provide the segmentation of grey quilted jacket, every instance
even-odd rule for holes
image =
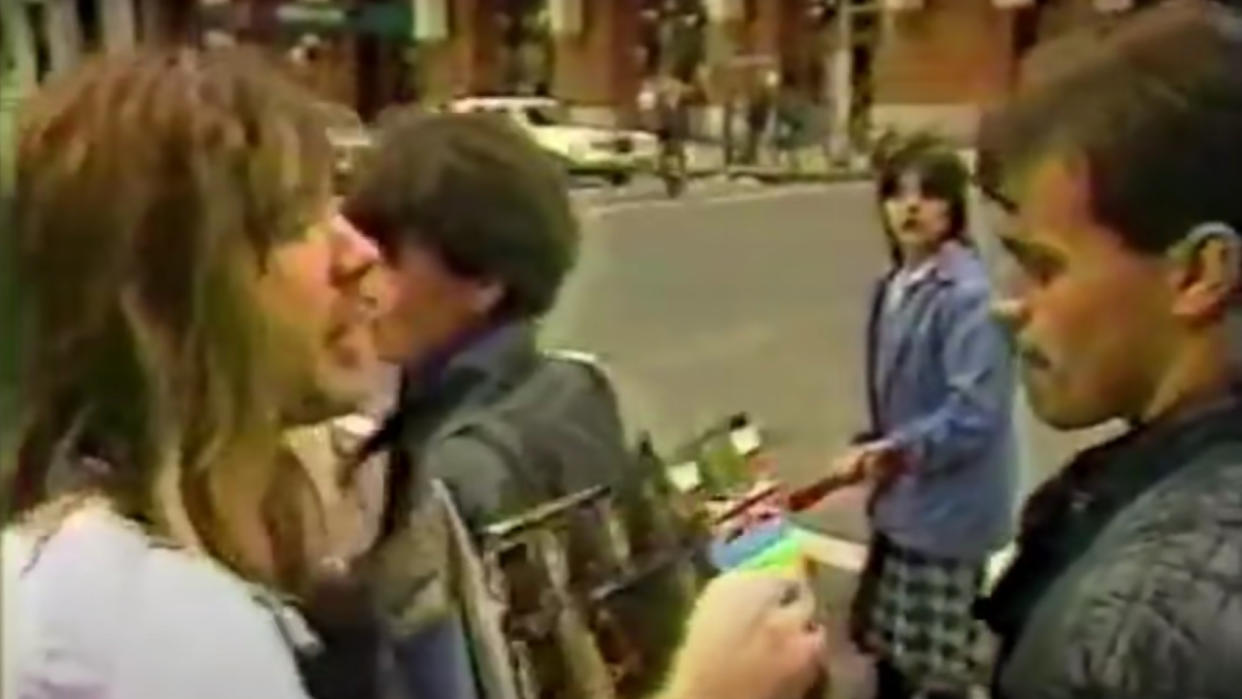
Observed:
[[[1074,697],[1180,699],[1242,696],[1242,399],[1236,394],[1210,404],[1201,404],[1086,452],[1027,501],[1017,560],[982,607],[983,616],[1001,636],[1002,650],[993,695],[1005,699],[1058,699]]]

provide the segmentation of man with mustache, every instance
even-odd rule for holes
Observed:
[[[1242,684],[1242,664],[1235,661],[1242,644],[1242,389],[1240,385],[1242,248],[1242,17],[1215,4],[1172,1],[1135,17],[1102,36],[1081,37],[1047,55],[1076,49],[1075,60],[1045,64],[981,130],[980,176],[985,192],[1008,213],[1009,224],[997,233],[1014,270],[998,287],[997,313],[1012,329],[1028,396],[1038,417],[1058,429],[1079,429],[1121,419],[1128,428],[1120,437],[1081,453],[1030,498],[1023,513],[1018,556],[980,611],[1002,640],[993,695],[1007,699],[1079,697],[1236,697]]]

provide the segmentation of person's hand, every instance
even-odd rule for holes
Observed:
[[[832,475],[851,484],[867,481],[876,482],[884,480],[902,467],[900,451],[892,444],[884,440],[880,440],[853,446],[835,460],[831,468]]]
[[[755,572],[732,572],[714,579],[703,592],[688,623],[686,639],[678,655],[669,689],[661,696],[665,699],[799,699],[817,682],[825,677],[827,639],[824,629],[817,619],[814,596],[805,582],[788,576]]]

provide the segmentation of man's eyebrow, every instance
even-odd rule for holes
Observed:
[[[1010,235],[997,236],[1002,247],[1010,254],[1019,259],[1047,261],[1059,261],[1063,259],[1063,255],[1056,248],[1037,242]]]

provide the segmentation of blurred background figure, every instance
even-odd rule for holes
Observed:
[[[774,106],[774,95],[779,85],[779,74],[770,71],[765,73],[763,82],[755,87],[747,103],[746,116],[746,142],[743,159],[746,164],[759,164],[761,148],[769,132]]]

